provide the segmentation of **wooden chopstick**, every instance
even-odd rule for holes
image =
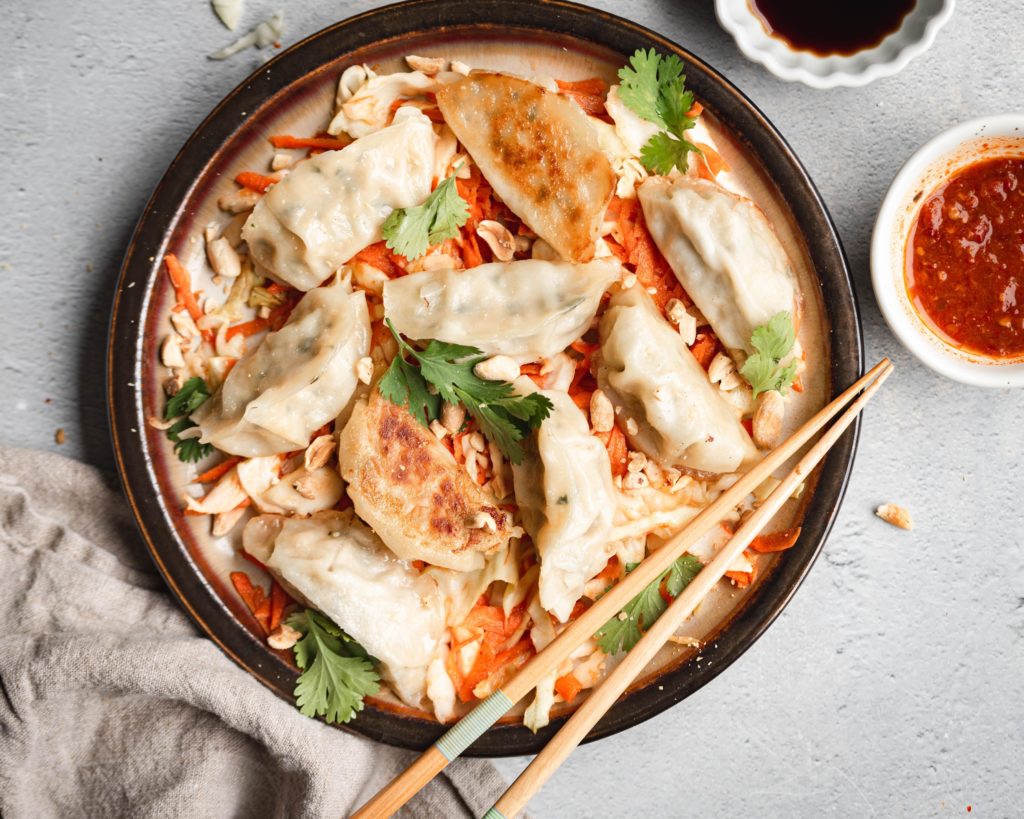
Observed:
[[[353,815],[354,819],[390,817],[516,703],[618,612],[637,594],[657,578],[679,557],[774,472],[793,456],[855,397],[881,374],[892,367],[887,358],[883,360],[815,415],[695,517],[673,538],[646,558],[629,574],[610,589],[576,620],[571,623],[541,652],[524,665],[514,677],[461,719],[407,768]]]
[[[565,760],[689,616],[700,602],[723,576],[729,567],[791,496],[794,490],[820,462],[861,411],[893,370],[892,366],[879,372],[878,377],[834,424],[829,428],[768,497],[654,623],[620,663],[587,698],[490,810],[483,819],[513,819]]]

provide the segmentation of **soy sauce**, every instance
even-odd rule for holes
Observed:
[[[916,4],[916,0],[801,0],[750,0],[751,6],[761,19],[770,34],[785,41],[794,49],[808,51],[821,55],[848,55],[876,46],[888,35],[898,30],[903,20]]]

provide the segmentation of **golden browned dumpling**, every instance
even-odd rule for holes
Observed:
[[[392,403],[374,390],[368,401],[358,403],[339,440],[339,466],[357,515],[372,527],[390,549],[402,559],[417,559],[461,572],[482,568],[485,555],[506,544],[511,534],[511,516],[499,507],[493,497],[476,484],[430,431],[420,424],[407,408]]]
[[[611,164],[598,147],[597,136],[583,111],[572,100],[519,78],[494,73],[474,73],[462,80],[442,87],[437,93],[437,101],[445,119],[501,199],[539,236],[547,241],[566,261],[587,262],[593,258],[602,220],[616,183]]]

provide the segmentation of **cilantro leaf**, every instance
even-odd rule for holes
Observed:
[[[214,448],[211,444],[201,443],[198,438],[180,438],[181,433],[198,425],[188,417],[210,397],[209,388],[201,377],[192,377],[185,382],[176,394],[168,399],[164,412],[165,420],[180,418],[166,430],[166,435],[174,444],[173,449],[179,460],[187,463],[199,461],[212,453]]]
[[[382,227],[382,234],[386,241],[387,247],[411,260],[423,255],[429,247],[459,235],[457,230],[465,224],[469,216],[468,204],[457,192],[454,173],[442,181],[428,197],[422,205],[394,210],[387,218]]]
[[[475,374],[474,367],[484,357],[478,348],[432,340],[424,350],[418,351],[401,338],[388,319],[386,324],[399,344],[399,351],[379,385],[380,392],[394,403],[407,406],[422,424],[427,425],[439,415],[441,399],[454,404],[461,403],[477,421],[486,437],[495,443],[506,457],[514,464],[521,463],[524,455],[520,442],[550,414],[552,403],[538,392],[527,396],[517,395],[509,382],[483,380]],[[432,396],[427,390],[427,384],[433,385],[438,392]],[[418,368],[405,359],[406,354],[415,360]]]
[[[661,119],[658,109],[659,70],[662,59],[653,48],[648,51],[639,48],[629,60],[629,65],[620,69],[618,73],[621,83],[618,93],[620,98],[635,114],[664,128],[665,124]]]
[[[673,167],[679,168],[681,172],[685,172],[688,167],[688,152],[699,150],[686,139],[678,139],[663,131],[653,135],[641,149],[641,161],[645,168],[658,175],[666,175],[672,171]]]
[[[347,723],[363,708],[365,696],[376,694],[379,689],[379,677],[366,651],[328,618],[313,610],[307,609],[288,617],[287,624],[304,635],[293,647],[296,663],[302,671],[295,689],[296,702],[302,714],[310,717],[323,716],[328,723]]]
[[[164,413],[164,418],[168,420],[181,416],[190,415],[210,397],[209,389],[203,379],[199,377],[193,377],[185,381],[179,391],[168,399]]]
[[[791,353],[795,345],[795,333],[790,312],[782,311],[771,318],[767,323],[755,328],[751,336],[751,343],[757,352],[750,356],[740,369],[740,373],[752,386],[754,399],[764,392],[775,390],[785,394],[795,378],[797,369],[797,362],[793,360],[784,365],[780,362]]]
[[[440,415],[441,399],[439,395],[430,393],[419,368],[405,360],[401,348],[379,383],[379,389],[382,395],[395,404],[407,406],[421,424],[427,426]]]
[[[632,649],[647,630],[668,607],[668,603],[662,595],[661,586],[665,584],[667,594],[673,598],[677,597],[703,567],[700,561],[692,555],[682,555],[655,581],[651,583],[627,604],[619,615],[608,621],[595,635],[600,649],[609,655]]]
[[[618,93],[623,102],[638,116],[659,126],[663,130],[652,136],[641,150],[641,163],[651,172],[666,176],[674,167],[685,173],[688,166],[688,153],[692,151],[700,153],[699,149],[684,136],[686,130],[693,128],[698,117],[688,115],[695,103],[694,94],[686,89],[682,61],[675,55],[661,56],[652,49],[646,51],[640,48],[630,59],[630,65],[619,70],[620,85]]]

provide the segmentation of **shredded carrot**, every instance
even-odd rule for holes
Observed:
[[[569,389],[569,395],[578,408],[586,414],[589,413],[590,404],[593,391],[584,389],[577,386]]]
[[[284,612],[287,606],[291,601],[289,596],[278,582],[274,580],[271,585],[270,602],[269,631],[274,631],[280,626]]]
[[[555,683],[555,692],[564,700],[569,704],[576,698],[582,689],[582,683],[571,673],[558,678]]]
[[[725,576],[734,582],[737,587],[742,588],[749,586],[753,578],[753,572],[726,571]]]
[[[261,174],[251,171],[242,171],[235,178],[236,183],[246,188],[263,194],[268,189],[279,181],[277,178]]]
[[[577,600],[569,616],[569,622],[577,619],[588,610],[591,604],[586,598],[581,597],[581,598]]]
[[[269,325],[269,320],[262,318],[257,318],[229,327],[225,334],[226,339],[230,339],[238,335],[248,337],[263,331],[267,329]]]
[[[619,578],[622,572],[622,565],[617,556],[612,556],[608,561],[602,571],[596,575],[594,579],[609,580],[614,580]]]
[[[275,135],[270,137],[270,141],[277,149],[306,149],[329,150],[339,150],[350,144],[352,140],[341,137],[318,137],[306,138],[287,135]]]
[[[193,483],[210,483],[218,480],[226,474],[232,468],[243,459],[237,456],[231,456],[224,461],[205,471],[194,479]]]
[[[720,344],[716,336],[710,328],[706,328],[698,333],[694,343],[690,348],[691,352],[705,370],[709,367],[712,361],[720,348]]]
[[[283,303],[272,309],[270,315],[267,320],[268,329],[275,331],[280,329],[287,321],[291,313],[300,299],[302,294],[295,291],[290,291],[287,298]]]
[[[686,116],[691,117],[698,117],[703,112],[704,108],[702,104],[698,102],[694,102],[690,109],[687,111]]]
[[[516,644],[505,650],[500,650],[509,638],[515,635],[525,616],[524,607],[516,607],[506,619],[502,608],[478,602],[463,621],[462,627],[476,633],[472,638],[452,645],[448,658],[447,667],[461,701],[468,702],[474,698],[473,689],[496,674],[505,673],[504,669],[510,664],[520,662],[533,651],[532,643],[526,635]],[[463,647],[477,641],[481,642],[472,667],[465,675],[460,673],[458,665],[458,654]]]
[[[164,258],[170,280],[175,290],[177,298],[177,304],[187,311],[194,321],[202,317],[203,313],[196,300],[195,295],[192,291],[190,274],[174,254],[168,253]]]
[[[797,541],[801,531],[801,527],[794,527],[773,533],[758,535],[750,544],[750,549],[759,553],[769,553],[783,551],[792,547]]]
[[[752,418],[741,418],[741,423],[744,428],[751,437],[753,436],[753,422]]]
[[[703,159],[712,175],[716,175],[721,172],[730,170],[730,167],[724,159],[714,148],[707,144],[698,142],[696,146],[700,149]]]
[[[365,248],[355,255],[352,260],[366,263],[384,272],[389,278],[393,278],[405,275],[407,260],[388,248],[385,241],[380,241]]]
[[[234,588],[250,611],[265,630],[269,631],[270,613],[270,600],[261,586],[254,586],[245,572],[232,572],[229,576]]]
[[[791,386],[794,392],[800,393],[804,393],[804,387],[801,375],[797,375],[794,380]]]
[[[560,91],[567,93],[575,93],[595,95],[606,95],[609,89],[608,83],[603,79],[599,77],[593,77],[587,79],[575,81],[569,81],[555,80]]]
[[[467,269],[475,267],[485,263],[475,234],[468,234],[463,237],[462,252],[463,260]]]
[[[638,200],[624,200],[614,197],[608,211],[615,214],[614,218],[618,225],[627,262],[634,266],[638,282],[646,289],[655,291],[650,295],[662,310],[670,299],[677,298],[685,304],[690,305],[692,301],[682,288],[674,274],[655,244],[647,228]]]
[[[608,452],[613,476],[624,476],[627,470],[627,449],[625,436],[616,422],[611,431],[606,433],[595,433],[595,436],[602,440]]]

